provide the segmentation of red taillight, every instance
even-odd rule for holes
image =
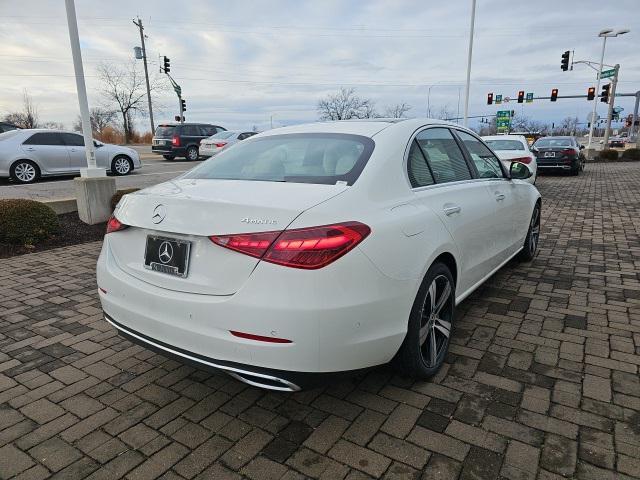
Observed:
[[[172,142],[172,146],[177,147],[175,146],[180,146],[180,137],[178,136],[173,136],[172,139],[171,144]]]
[[[270,337],[252,334],[243,332],[235,331],[229,331],[232,335],[237,337],[251,340],[264,342],[271,343],[292,343],[292,341],[287,339],[275,337]]]
[[[298,229],[286,230],[282,232],[267,232],[252,234],[246,234],[215,236],[209,237],[213,242],[221,246],[273,263],[294,268],[311,269],[321,268],[333,262],[352,249],[369,235],[371,230],[368,226],[358,222],[346,222],[338,224]]]
[[[568,148],[570,149],[565,149],[560,152],[561,154],[566,156],[569,155],[569,156],[576,155],[576,150],[574,149]]]
[[[518,162],[526,164],[528,164],[531,162],[531,158],[529,157],[520,157],[516,158],[513,158],[509,160],[512,162]]]
[[[215,146],[219,148],[223,147],[228,143],[226,142],[217,142],[219,143],[214,143]]]
[[[106,233],[107,234],[119,231],[124,229],[128,227],[128,225],[126,225],[121,222],[113,215],[108,219]]]

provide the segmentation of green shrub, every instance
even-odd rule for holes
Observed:
[[[117,205],[121,198],[125,195],[140,190],[137,188],[128,188],[130,189],[125,189],[119,190],[112,196],[111,201],[111,207],[112,211],[115,210],[116,205]]]
[[[631,148],[624,151],[621,156],[621,159],[627,161],[640,161],[640,148]]]
[[[601,151],[600,151],[597,157],[601,160],[611,161],[615,161],[618,160],[618,151],[611,149],[605,149]]]
[[[2,199],[0,203],[0,242],[19,245],[34,245],[49,238],[58,232],[60,227],[58,216],[48,205],[36,201],[24,199]]]

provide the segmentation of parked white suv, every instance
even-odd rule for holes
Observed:
[[[84,137],[78,133],[45,129],[21,129],[10,131],[0,134],[0,177],[11,177],[16,183],[32,183],[45,176],[74,174],[87,167]],[[107,144],[94,140],[96,149],[96,164],[117,175],[126,175],[142,166],[137,152],[131,148],[115,145]]]

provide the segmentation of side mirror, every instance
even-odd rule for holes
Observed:
[[[94,140],[93,143],[94,141],[94,146],[97,148],[102,147],[104,144],[98,141]]]
[[[511,163],[509,173],[511,179],[517,179],[524,180],[531,177],[532,173],[526,164],[519,162],[515,161]]]

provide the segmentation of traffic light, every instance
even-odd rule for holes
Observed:
[[[590,87],[588,88],[587,99],[588,101],[594,100],[595,96],[595,87]]]
[[[523,91],[519,91],[518,94],[517,103],[522,103],[524,102],[524,98],[525,92]]]
[[[600,101],[604,103],[608,103],[611,84],[607,84],[602,86],[602,91],[600,99]]]
[[[186,101],[183,99],[181,99],[181,104],[183,113],[185,110],[186,112]]]
[[[165,56],[163,58],[163,67],[164,73],[169,73],[170,71],[170,58],[169,58]]]
[[[569,63],[570,51],[566,51],[562,54],[561,59],[561,69],[566,72],[569,68]]]
[[[555,102],[557,101],[558,94],[558,90],[559,89],[555,88],[553,90],[552,88],[551,94],[550,101]]]
[[[493,104],[493,93],[488,93],[487,98],[487,104],[489,105]]]

